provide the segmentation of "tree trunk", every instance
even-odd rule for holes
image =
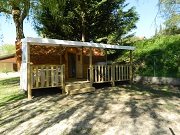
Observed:
[[[85,42],[85,24],[82,24],[82,42]]]
[[[85,42],[85,21],[84,16],[85,18],[85,13],[83,11],[81,16],[82,18],[82,40],[81,38],[82,42]]]
[[[21,41],[22,38],[24,38],[23,27],[23,21],[20,16],[20,10],[15,9],[17,10],[12,10],[12,14],[13,18],[16,28],[16,39],[17,41]]]

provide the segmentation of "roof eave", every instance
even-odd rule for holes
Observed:
[[[28,37],[24,39],[23,38],[22,42],[28,42],[32,45],[45,45],[60,46],[58,45],[73,47],[88,47],[99,48],[116,49],[131,50],[135,50],[135,46],[126,46],[114,45],[108,44],[94,43],[86,42],[74,41],[62,40],[54,39],[40,38],[36,38]]]

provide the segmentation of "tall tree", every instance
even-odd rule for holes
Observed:
[[[24,20],[28,15],[30,10],[33,9],[37,10],[37,8],[35,8],[39,5],[49,5],[50,9],[52,13],[56,13],[56,12],[52,7],[56,5],[55,3],[59,2],[62,6],[65,2],[65,0],[1,0],[0,3],[0,13],[3,13],[7,15],[8,16],[12,16],[14,22],[16,27],[16,40],[19,41],[23,38],[24,38],[23,26],[23,22]]]
[[[10,44],[5,44],[1,46],[0,47],[0,56],[6,55],[9,54],[14,54],[15,50],[15,46]]]
[[[36,14],[35,19],[35,29],[41,34],[46,37],[64,39],[87,41],[105,42],[107,43],[118,42],[122,36],[127,34],[131,30],[136,27],[135,23],[138,19],[138,16],[133,7],[128,10],[124,12],[124,9],[127,5],[124,0],[71,0],[67,0],[63,11],[60,9],[56,9],[60,13],[55,15],[57,16],[53,16],[48,7],[44,6],[39,9],[42,9],[34,14]]]
[[[28,14],[30,7],[30,1],[28,0],[1,0],[0,3],[0,12],[2,12],[9,15],[12,15],[12,17],[16,27],[16,40],[19,41],[23,38],[24,38],[23,27],[23,22],[26,17]]]
[[[166,21],[165,22],[166,27],[171,27],[178,26],[180,23],[180,1],[178,0],[159,0],[158,3],[160,14]]]

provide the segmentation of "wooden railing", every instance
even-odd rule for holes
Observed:
[[[130,71],[130,65],[114,65],[113,67],[114,69],[113,70],[115,74],[114,77],[114,81],[123,81],[130,80],[130,73],[129,75]]]
[[[31,68],[31,89],[43,88],[54,87],[62,87],[64,90],[65,84],[65,66],[63,65],[32,65]]]
[[[122,81],[130,80],[130,65],[124,65],[115,64],[111,65],[93,65],[92,68],[92,82],[95,83],[109,82]],[[90,81],[90,71],[89,69],[88,78]]]

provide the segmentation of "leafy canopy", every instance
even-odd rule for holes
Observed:
[[[69,40],[88,41],[100,42],[111,43],[116,43],[121,41],[121,38],[128,34],[128,32],[137,27],[135,24],[138,20],[138,16],[133,7],[125,11],[125,7],[129,4],[125,4],[125,0],[66,0],[66,4],[63,9],[59,7],[59,3],[56,3],[55,10],[58,11],[55,15],[51,12],[49,7],[45,5],[41,5],[41,6],[37,12],[34,12],[35,16],[34,21],[35,19],[35,28],[39,34],[45,37],[63,39]]]
[[[11,54],[14,54],[15,52],[15,46],[10,44],[5,44],[1,46],[0,47],[0,56]]]
[[[166,27],[177,26],[180,24],[180,1],[178,0],[159,0],[159,3],[158,3],[161,16],[166,20],[165,23]]]
[[[33,15],[33,10],[37,10],[37,7],[39,7],[39,5],[48,5],[51,12],[55,14],[56,12],[53,7],[54,7],[56,3],[60,3],[61,4],[61,8],[65,3],[65,0],[1,0],[0,3],[0,15],[4,14],[8,17],[11,18],[12,16],[15,25],[16,27],[16,40],[19,41],[23,38],[24,38],[23,26],[23,22],[25,18],[29,15]]]

